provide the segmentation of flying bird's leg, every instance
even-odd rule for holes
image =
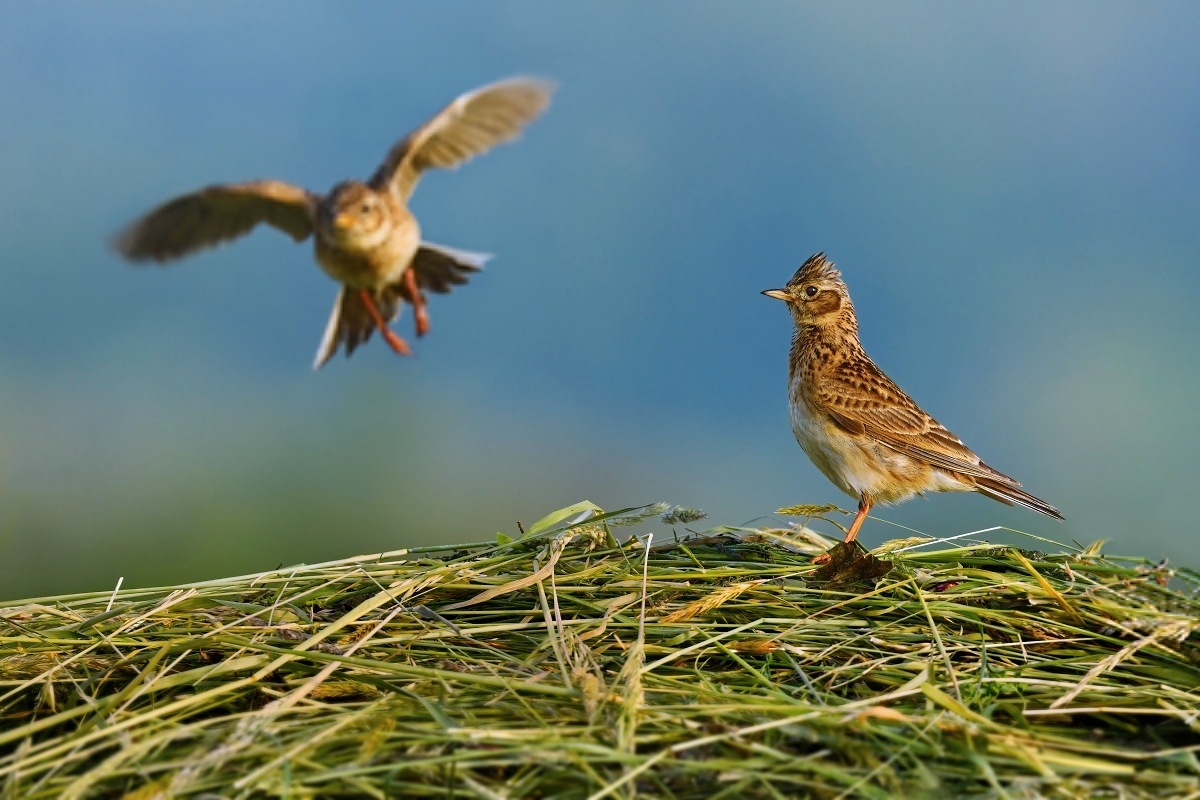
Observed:
[[[413,303],[416,333],[418,337],[423,337],[428,331],[430,326],[425,305],[425,299],[418,286],[414,269],[411,265],[406,270],[404,276],[405,283]]]
[[[364,305],[381,335],[391,348],[398,354],[407,356],[411,354],[411,350],[405,341],[391,330],[379,311],[368,289],[360,289],[360,296]]]

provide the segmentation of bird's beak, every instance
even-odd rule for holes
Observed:
[[[352,227],[354,223],[354,219],[352,215],[347,213],[341,213],[334,217],[333,223],[336,228],[344,230]]]
[[[775,289],[773,290],[766,290],[760,293],[762,294],[775,299],[786,301],[785,302],[790,300],[788,293],[781,289]]]

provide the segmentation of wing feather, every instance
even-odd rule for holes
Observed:
[[[311,235],[318,197],[303,189],[281,181],[265,180],[236,184],[213,185],[168,201],[148,213],[117,234],[112,241],[113,248],[129,260],[166,262],[244,235],[261,223],[266,223],[301,241]]]
[[[411,195],[422,172],[427,169],[455,167],[499,144],[516,138],[525,126],[543,112],[548,104],[554,88],[549,82],[530,78],[513,78],[483,87],[458,97],[440,112],[393,147],[370,181],[372,188],[381,191],[390,186],[404,201]]]
[[[818,399],[836,424],[851,433],[868,435],[877,442],[895,451],[955,474],[998,481],[1017,487],[1018,482],[988,466],[952,433],[925,412],[868,358],[850,362],[831,374],[824,376],[817,389]]]

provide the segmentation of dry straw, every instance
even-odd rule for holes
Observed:
[[[649,550],[644,536],[617,545],[611,527],[672,510],[654,506],[607,514],[583,502],[550,515],[517,540],[413,549],[184,586],[41,598],[0,607],[0,785],[3,798],[308,797],[657,798],[1200,797],[1200,609],[1197,574],[1077,547],[1054,555],[975,543],[904,540],[875,551],[895,567],[875,585],[813,585],[810,545],[822,544],[807,528],[770,532],[732,530],[679,539],[661,525]]]

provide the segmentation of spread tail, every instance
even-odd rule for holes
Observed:
[[[423,242],[413,260],[412,267],[415,271],[417,284],[423,292],[448,293],[457,285],[463,285],[468,282],[470,273],[481,271],[492,255],[460,250],[428,242]],[[404,299],[411,303],[407,290],[397,284],[396,288]]]
[[[375,323],[362,300],[360,291],[343,285],[339,291],[313,364],[314,369],[320,368],[342,348],[348,358],[356,348],[365,343],[376,329]],[[450,248],[425,242],[420,247],[409,268],[413,270],[423,303],[425,292],[448,293],[455,286],[467,283],[469,274],[480,271],[490,256]],[[390,323],[398,319],[404,302],[411,304],[413,299],[402,279],[372,293],[375,304],[383,320]]]
[[[375,330],[375,325],[362,300],[360,291],[343,286],[339,290],[313,364],[314,369],[320,368],[335,355],[340,347],[344,347],[347,358],[358,347],[369,339]],[[399,315],[399,307],[394,294],[389,302],[378,294],[375,301],[383,319],[390,322]]]

